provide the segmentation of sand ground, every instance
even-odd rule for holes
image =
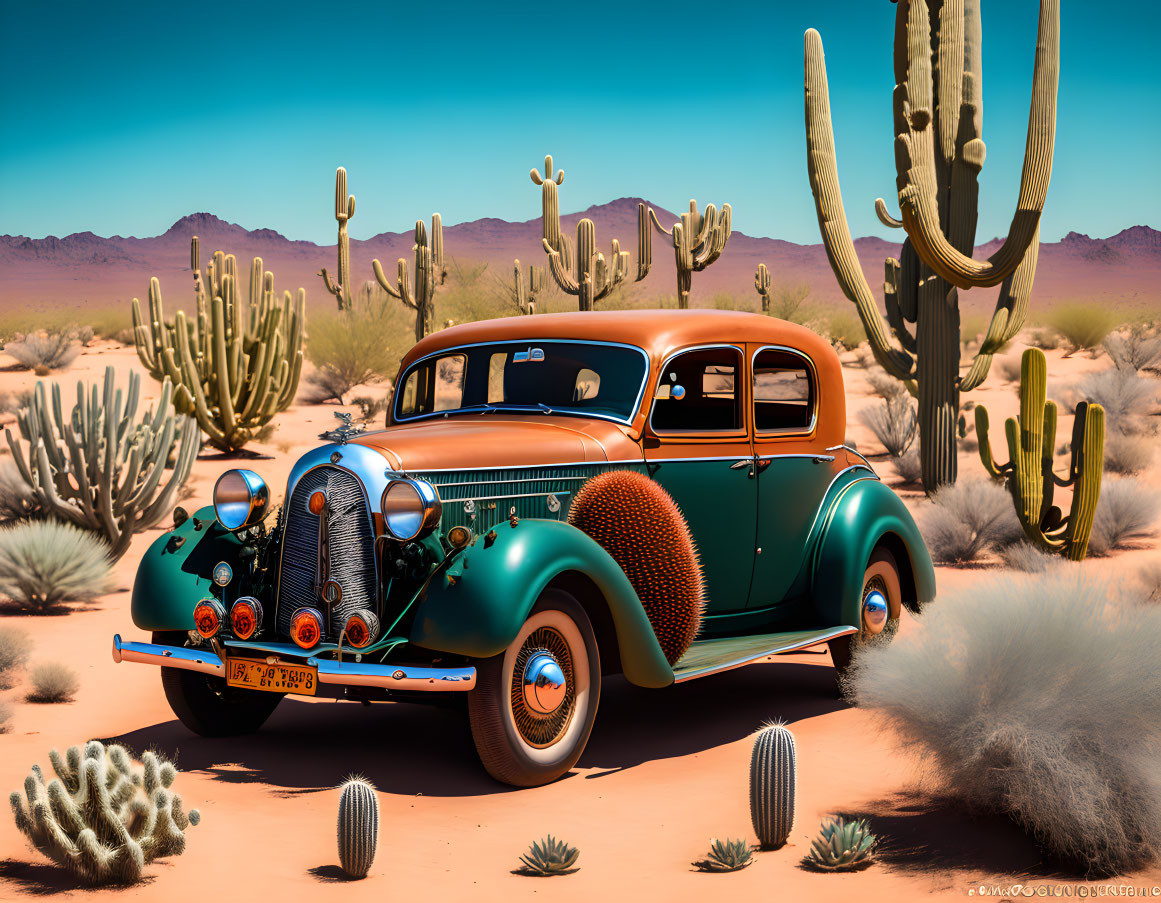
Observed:
[[[548,787],[516,791],[493,782],[478,765],[462,711],[391,703],[375,706],[288,699],[256,736],[225,740],[198,739],[176,721],[163,698],[157,669],[110,660],[111,635],[147,640],[129,621],[129,590],[138,558],[160,530],[140,534],[116,570],[117,591],[57,616],[0,615],[0,624],[23,626],[35,639],[34,661],[67,661],[82,677],[82,689],[70,705],[24,703],[22,685],[0,694],[14,709],[10,732],[0,736],[0,790],[18,789],[33,761],[47,766],[47,751],[96,737],[166,752],[183,771],[176,788],[203,816],[184,856],[149,867],[149,881],[118,893],[136,900],[158,900],[346,898],[353,888],[340,880],[335,843],[336,784],[352,771],[367,775],[381,791],[380,841],[371,877],[357,889],[401,899],[694,899],[768,896],[797,901],[963,899],[982,885],[1073,883],[1082,880],[1045,861],[1033,843],[1004,819],[970,814],[925,794],[920,762],[879,729],[872,715],[849,707],[836,697],[828,653],[812,650],[662,691],[640,690],[615,679],[607,683],[592,740],[575,771]],[[751,837],[747,792],[750,733],[772,717],[787,720],[797,736],[799,773],[797,818],[791,841],[780,851],[760,853],[753,867],[730,875],[702,875],[691,868],[713,837]],[[864,873],[819,876],[799,866],[822,817],[835,813],[869,815],[885,842],[880,863]],[[87,893],[29,849],[8,818],[0,818],[0,900],[30,895]],[[278,491],[294,461],[332,421],[333,406],[296,405],[277,419],[277,430],[251,465]],[[549,883],[510,874],[527,845],[548,832],[581,848],[580,872]],[[122,371],[138,366],[133,350],[98,341],[60,378],[68,388],[76,378],[96,379],[108,363]],[[856,414],[874,401],[862,370],[846,355],[849,434],[865,452],[879,448]],[[994,425],[1017,410],[1014,386],[995,374],[970,399],[988,404]],[[225,463],[211,451],[196,462],[186,505],[202,504]],[[1060,385],[1109,362],[1049,352],[1049,372]],[[1114,574],[1128,573],[1161,553],[1152,544],[1087,565]],[[965,590],[995,567],[937,568],[941,595]],[[22,391],[36,379],[0,353],[0,392]],[[1113,882],[1150,887],[1161,884],[1161,868]],[[975,451],[961,450],[961,474],[983,476]],[[919,491],[897,486],[913,512],[923,504]],[[878,471],[893,486],[899,481],[885,462]],[[143,379],[144,395],[156,398],[156,383]],[[1144,479],[1161,483],[1156,468]]]

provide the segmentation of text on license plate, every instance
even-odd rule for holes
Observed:
[[[281,663],[272,665],[260,660],[229,658],[226,664],[228,685],[258,690],[306,695],[315,695],[317,686],[317,669],[306,665],[289,664]]]

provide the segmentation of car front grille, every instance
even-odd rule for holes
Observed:
[[[336,467],[322,466],[308,472],[299,480],[287,505],[278,591],[276,627],[280,636],[288,636],[294,611],[307,606],[320,609],[325,617],[323,641],[337,641],[349,615],[357,609],[365,608],[377,613],[377,579],[373,530],[365,491],[357,477]],[[319,559],[320,518],[309,511],[308,500],[318,490],[325,492],[329,510],[327,576],[342,588],[341,600],[332,608],[319,595],[321,563]]]

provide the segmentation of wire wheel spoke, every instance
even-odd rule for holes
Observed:
[[[526,639],[516,657],[511,677],[510,697],[513,720],[520,735],[531,747],[544,748],[552,745],[562,737],[571,722],[575,709],[575,687],[574,664],[570,648],[562,635],[554,628],[542,627],[533,631]],[[526,665],[532,657],[541,652],[548,652],[558,663],[565,678],[565,695],[561,704],[551,713],[543,714],[528,707],[524,697],[524,676]]]

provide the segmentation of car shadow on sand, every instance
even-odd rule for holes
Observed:
[[[106,739],[140,751],[154,748],[173,760],[181,770],[206,772],[221,781],[237,783],[260,782],[287,796],[333,788],[352,772],[362,773],[382,791],[407,795],[462,796],[508,792],[514,789],[493,781],[478,764],[464,708],[385,703],[368,707],[352,703],[305,702],[287,698],[258,733],[235,738],[205,738],[194,735],[173,719]],[[830,659],[820,656],[827,664],[764,663],[661,690],[640,689],[618,678],[606,680],[594,731],[578,766],[595,778],[657,759],[693,754],[744,738],[768,720],[798,721],[846,707],[835,691]]]

